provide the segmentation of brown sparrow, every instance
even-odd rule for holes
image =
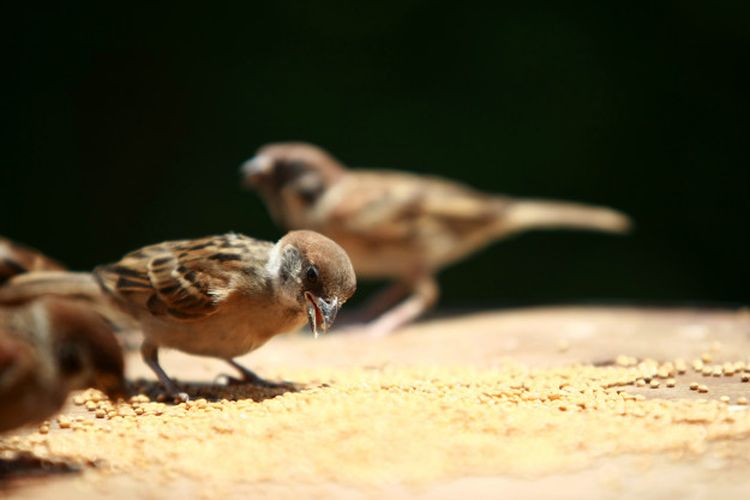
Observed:
[[[350,261],[343,249],[328,238],[310,231],[292,231],[275,244],[232,233],[193,240],[171,241],[145,247],[128,254],[115,264],[98,266],[93,273],[103,289],[115,303],[139,322],[144,335],[141,351],[144,360],[171,394],[186,399],[160,366],[158,360],[158,347],[171,347],[187,353],[222,358],[239,370],[246,381],[265,386],[279,386],[263,379],[237,363],[234,358],[258,348],[275,335],[297,329],[307,320],[316,336],[319,327],[325,331],[332,325],[339,309],[356,289],[355,275]]]
[[[482,193],[461,184],[440,178],[386,170],[350,170],[322,149],[306,143],[279,143],[264,146],[241,169],[246,185],[257,190],[276,222],[289,229],[305,228],[322,233],[339,243],[347,252],[359,277],[397,280],[396,284],[375,300],[369,309],[371,314],[383,311],[411,292],[411,297],[370,323],[368,329],[375,334],[385,334],[416,318],[436,301],[439,289],[433,276],[442,268],[497,240],[522,231],[541,228],[574,228],[616,232],[624,232],[631,226],[628,217],[612,209],[558,201],[514,199],[506,196]]]
[[[136,322],[128,315],[120,311],[119,307],[113,307],[110,300],[102,291],[91,272],[57,271],[33,271],[11,277],[4,285],[0,286],[0,305],[20,305],[44,297],[57,297],[77,302],[101,315],[116,331],[131,331],[138,328]]]
[[[0,308],[0,408],[0,432],[46,419],[60,409],[70,391],[94,387],[104,391],[112,398],[124,395],[123,355],[110,328],[99,316],[80,304],[57,298],[43,298],[20,306]]]
[[[0,284],[2,284],[12,277],[16,275],[32,271],[47,270],[63,270],[64,266],[36,250],[2,237],[0,237]]]

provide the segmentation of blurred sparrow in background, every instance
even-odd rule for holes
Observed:
[[[310,231],[292,231],[275,244],[232,233],[195,240],[173,241],[148,246],[128,254],[118,263],[96,267],[93,275],[115,303],[139,322],[144,335],[141,351],[143,358],[171,395],[187,399],[159,365],[158,348],[168,347],[192,354],[222,358],[236,368],[247,382],[270,387],[282,385],[266,381],[236,362],[234,358],[258,348],[275,335],[297,329],[307,320],[316,336],[319,328],[325,331],[332,325],[339,309],[357,288],[351,262],[342,248],[328,238]]]
[[[92,387],[100,389],[113,399],[124,395],[123,355],[109,326],[99,316],[80,304],[62,299],[46,298],[15,307],[0,307],[0,428],[0,432],[27,424],[39,422],[51,416],[61,408],[70,391]]]
[[[285,228],[314,230],[326,235],[341,245],[349,255],[359,278],[392,279],[397,282],[375,299],[367,309],[366,317],[375,318],[367,327],[372,334],[385,334],[415,319],[437,300],[438,286],[434,277],[440,269],[499,239],[527,230],[546,228],[571,228],[623,233],[631,227],[628,217],[612,209],[567,202],[511,198],[506,196],[482,193],[461,184],[440,178],[386,170],[349,170],[324,150],[306,143],[279,143],[264,146],[241,169],[246,185],[258,191],[275,221]],[[389,308],[405,298],[398,306]]]

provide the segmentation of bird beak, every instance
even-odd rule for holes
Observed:
[[[124,379],[108,373],[97,375],[96,382],[96,386],[106,394],[112,401],[116,401],[121,398],[124,399],[127,395],[127,390]]]
[[[242,164],[240,171],[245,183],[250,186],[254,185],[264,177],[271,171],[273,165],[273,161],[269,156],[261,155],[257,155]]]
[[[309,292],[305,292],[305,298],[307,302],[307,311],[309,323],[314,335],[317,339],[319,326],[325,334],[334,322],[341,305],[336,297],[333,298],[328,301],[315,296]]]

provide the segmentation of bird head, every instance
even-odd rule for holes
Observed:
[[[244,163],[240,169],[244,185],[257,191],[263,199],[276,222],[288,227],[301,228],[305,225],[297,222],[297,213],[313,206],[332,184],[345,174],[345,168],[327,152],[311,144],[290,142],[272,144],[261,147],[255,156]]]
[[[350,260],[346,253],[338,244],[326,237],[312,231],[301,230],[290,232],[278,241],[272,251],[268,266],[269,273],[276,281],[279,290],[285,300],[305,310],[311,330],[317,337],[319,327],[324,333],[331,327],[341,306],[352,296],[356,289],[356,277]]]
[[[92,387],[103,391],[112,399],[125,396],[124,364],[122,350],[109,325],[96,313],[88,307],[68,300],[56,299],[45,299],[42,303],[47,309],[49,322],[54,344],[54,356],[61,383],[67,391],[78,390]]]

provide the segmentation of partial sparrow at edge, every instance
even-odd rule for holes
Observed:
[[[37,250],[3,237],[0,237],[0,285],[16,275],[34,271],[61,270],[65,269],[63,265],[51,258],[43,254]]]
[[[96,314],[86,307],[68,300],[56,298],[43,298],[16,307],[0,306],[0,408],[0,432],[41,421],[53,415],[62,407],[70,391],[93,387],[102,390],[112,399],[126,395],[122,351],[109,326]]]

